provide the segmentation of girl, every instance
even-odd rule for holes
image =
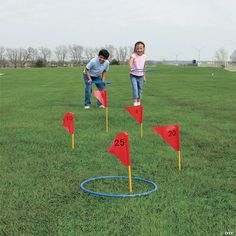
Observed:
[[[143,42],[139,41],[135,43],[134,50],[133,54],[131,55],[129,63],[130,67],[130,76],[132,87],[133,106],[137,106],[141,105],[142,89],[143,85],[143,81],[147,82],[146,81],[145,71],[147,56],[144,54],[145,50],[145,45]]]

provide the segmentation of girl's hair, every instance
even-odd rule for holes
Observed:
[[[145,50],[145,45],[142,41],[138,41],[137,43],[136,41],[134,48],[134,52],[136,52],[136,48],[138,44],[142,44],[144,47]]]
[[[109,56],[109,52],[105,49],[101,49],[103,50],[100,50],[98,56],[100,56],[100,55],[106,58],[107,60]]]

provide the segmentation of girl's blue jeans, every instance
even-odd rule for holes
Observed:
[[[133,99],[140,99],[142,96],[142,90],[144,78],[144,76],[137,76],[130,74],[131,83],[132,87],[132,95]]]
[[[83,72],[83,76],[85,84],[85,101],[84,105],[86,106],[87,105],[91,105],[92,86],[92,83],[88,83],[88,78],[86,74],[84,73]],[[98,83],[100,84],[95,84],[99,91],[100,90],[105,90],[105,85],[102,83]],[[92,81],[95,82],[101,82],[102,80],[100,76],[99,77],[95,77],[91,76]],[[97,99],[97,104],[98,106],[102,105]]]

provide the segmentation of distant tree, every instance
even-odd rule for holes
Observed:
[[[38,56],[38,50],[32,47],[28,47],[27,50],[29,53],[31,61],[32,60],[36,60]]]
[[[104,49],[105,47],[106,51],[107,49],[110,55],[109,56],[109,61],[112,61],[114,59],[115,55],[115,47],[112,45],[105,45]]]
[[[236,63],[236,50],[234,50],[234,51],[230,57],[230,60],[231,58],[232,63]]]
[[[25,48],[19,48],[19,63],[21,67],[23,67],[27,64],[30,63],[31,59],[31,48],[23,49]]]
[[[45,66],[44,61],[43,59],[37,59],[35,63],[35,67],[44,67]]]
[[[0,47],[0,67],[5,67],[6,63],[5,56],[5,48],[1,46]]]
[[[120,61],[121,64],[125,64],[128,58],[129,54],[129,48],[126,46],[122,47],[118,47],[120,48],[116,49],[116,57],[118,61]]]
[[[52,53],[51,49],[45,47],[41,47],[38,49],[39,53],[38,55],[43,61],[45,66],[47,66],[49,60],[50,60]]]
[[[130,46],[128,48],[128,53],[130,57],[133,52],[134,48]]]
[[[35,65],[35,63],[38,57],[38,50],[32,47],[29,47],[27,50],[29,54],[29,62],[31,66],[34,65]]]
[[[17,49],[6,48],[8,49],[6,49],[7,57],[9,61],[15,68],[17,67],[17,63],[18,57]]]
[[[115,59],[111,60],[110,65],[119,65],[120,64],[119,61],[114,58]]]
[[[82,55],[84,50],[83,46],[77,45],[73,44],[75,45],[71,45],[68,47],[71,58],[74,65],[78,65],[81,64],[82,59]]]
[[[63,46],[59,46],[55,48],[55,52],[54,50],[57,59],[58,65],[63,66],[64,66],[66,57],[68,53],[68,49],[67,46],[61,45]]]
[[[98,55],[98,51],[100,51],[96,48],[86,48],[85,51],[85,59],[88,61],[94,57],[96,57]]]
[[[26,63],[30,61],[30,51],[27,50],[23,48],[7,48],[6,50],[8,59],[13,65],[15,68],[19,66],[22,67],[23,67],[27,64]]]
[[[226,50],[223,48],[221,48],[217,50],[215,56],[217,63],[218,64],[219,64],[224,67],[226,66],[228,58],[228,54]]]

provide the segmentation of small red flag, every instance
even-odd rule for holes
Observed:
[[[179,151],[180,151],[180,129],[179,125],[175,124],[177,125],[160,126],[152,127],[152,129],[164,139],[174,150]]]
[[[63,124],[63,125],[67,130],[69,133],[74,134],[74,113],[70,112],[67,112],[64,117]]]
[[[143,108],[140,104],[139,106],[128,106],[123,108],[128,111],[137,121],[137,122],[142,123],[143,117]]]
[[[120,132],[115,138],[113,142],[107,151],[114,155],[120,160],[122,164],[126,166],[130,166],[130,153],[129,146],[128,133],[126,132]]]
[[[94,95],[102,104],[104,106],[107,108],[108,107],[107,100],[107,91],[105,90],[95,90],[94,93]]]

